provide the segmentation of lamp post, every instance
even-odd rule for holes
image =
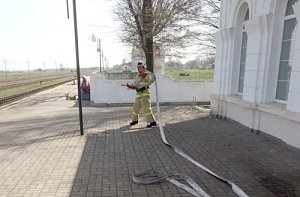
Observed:
[[[101,66],[102,68],[101,63],[101,39],[99,38],[94,34],[93,33],[90,37],[90,40],[93,42],[97,42],[97,52],[99,53],[99,57],[100,69],[100,73],[102,71]]]

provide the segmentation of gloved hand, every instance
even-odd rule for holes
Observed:
[[[127,85],[126,83],[127,88],[131,89],[135,89],[134,85],[132,84],[127,83]]]

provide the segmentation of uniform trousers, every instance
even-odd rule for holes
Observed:
[[[138,121],[139,116],[140,112],[141,108],[142,109],[145,115],[147,124],[148,123],[151,123],[155,121],[155,120],[151,107],[150,95],[146,95],[144,96],[142,95],[143,93],[139,94],[138,93],[133,107],[132,120],[133,121]]]

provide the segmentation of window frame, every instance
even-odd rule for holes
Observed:
[[[247,31],[246,30],[245,25],[244,23],[249,20],[249,16],[250,12],[249,7],[248,7],[245,13],[244,19],[242,25],[241,38],[240,51],[239,68],[237,84],[237,94],[239,95],[243,95],[244,83],[245,76],[245,72],[247,56],[248,37]],[[241,85],[242,87],[240,87],[240,83],[241,77],[242,64],[244,64],[243,80],[242,78],[243,83]],[[246,35],[246,44],[244,47],[243,43],[244,39],[244,35]],[[243,63],[242,60],[243,55],[245,55],[245,58]],[[243,50],[245,53],[245,54],[243,54]],[[240,93],[240,88],[241,88],[241,92]]]
[[[288,7],[289,1],[287,1],[287,3],[285,7],[285,10],[283,20],[282,33],[280,47],[279,59],[278,66],[278,70],[276,78],[275,86],[275,90],[274,101],[278,103],[287,104],[288,100],[288,94],[289,92],[291,72],[294,61],[294,56],[292,59],[284,60],[280,59],[282,58],[281,56],[283,48],[283,43],[286,39],[284,41],[284,33],[285,29],[284,29],[286,22],[287,21],[295,18],[296,20],[296,16],[295,13],[288,15],[286,15],[286,14]],[[280,65],[282,61],[290,61],[292,62],[288,82],[288,88],[287,92],[288,92],[286,96],[286,100],[282,100],[277,98],[278,86],[280,70]],[[295,37],[291,37],[290,39],[291,41],[289,45],[294,47],[295,45]],[[295,49],[290,47],[289,52],[289,58],[291,55],[292,52],[293,54],[294,50]],[[297,25],[297,20],[294,28],[296,31]]]

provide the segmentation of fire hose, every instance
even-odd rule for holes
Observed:
[[[195,196],[202,197],[208,197],[209,195],[196,183],[188,176],[177,173],[162,173],[158,171],[154,170],[150,170],[139,173],[133,175],[133,182],[140,184],[152,184],[158,182],[164,181],[164,180],[168,181],[177,186],[185,190]],[[162,124],[160,110],[158,92],[157,82],[155,79],[156,99],[157,112],[158,120],[158,124],[161,138],[165,145],[169,147],[178,154],[197,166],[209,174],[213,176],[219,180],[231,186],[232,189],[235,194],[240,197],[250,197],[233,182],[229,180],[218,175],[206,167],[196,161],[191,157],[175,146],[169,143],[166,138]],[[188,185],[179,182],[184,180]]]

